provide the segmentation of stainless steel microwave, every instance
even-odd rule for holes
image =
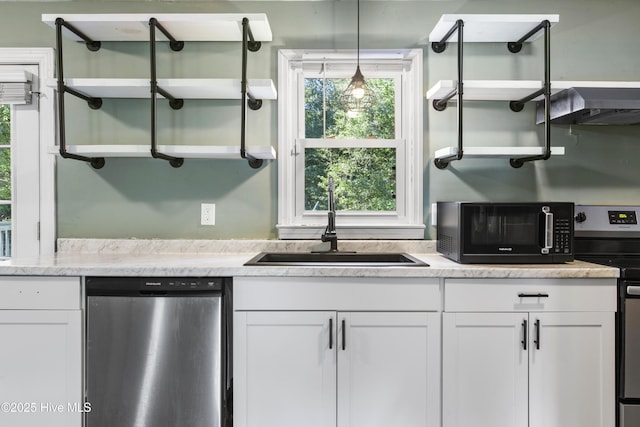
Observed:
[[[574,213],[574,204],[565,202],[555,203],[532,202],[526,203],[453,202],[437,202],[437,250],[446,257],[461,263],[560,263],[573,261]]]

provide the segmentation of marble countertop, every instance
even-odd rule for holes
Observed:
[[[346,277],[435,277],[458,278],[615,278],[619,276],[618,269],[577,261],[561,264],[518,264],[514,265],[484,264],[458,264],[431,251],[430,244],[415,244],[403,247],[376,242],[373,248],[364,244],[349,247],[344,250],[357,249],[374,252],[381,250],[406,252],[427,263],[429,267],[411,266],[385,267],[331,266],[243,266],[244,263],[261,251],[293,251],[306,249],[303,243],[289,243],[274,247],[271,242],[244,241],[239,245],[231,245],[218,242],[213,244],[187,242],[169,245],[156,241],[102,241],[96,242],[79,240],[59,243],[59,252],[51,256],[0,261],[0,275],[100,276],[160,276],[193,277],[272,276],[306,277],[311,276]],[[160,248],[172,247],[171,254]]]

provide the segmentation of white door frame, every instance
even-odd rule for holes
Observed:
[[[53,48],[0,48],[0,64],[7,65],[37,65],[39,70],[39,96],[34,97],[34,102],[38,102],[39,116],[39,142],[37,164],[39,168],[39,231],[35,230],[31,233],[37,241],[39,234],[39,244],[26,245],[21,250],[20,243],[14,246],[13,258],[20,257],[44,255],[52,255],[55,251],[56,224],[55,215],[55,156],[49,154],[50,147],[55,146],[56,135],[54,100],[54,89],[47,86],[47,81],[54,78],[54,69],[55,57]],[[19,187],[20,178],[28,180],[28,176],[18,176],[17,182]],[[27,171],[33,171],[34,167],[26,167]],[[14,197],[17,201],[20,197],[19,192]]]

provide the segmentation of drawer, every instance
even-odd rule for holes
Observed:
[[[39,309],[46,310],[72,310],[81,308],[81,283],[79,277],[58,277],[36,276],[0,276],[0,309],[23,310]]]
[[[359,311],[441,311],[440,279],[410,278],[346,278],[296,277],[235,277],[233,284],[233,300],[234,310],[330,310]]]
[[[617,289],[616,279],[446,279],[444,287],[444,310],[448,312],[512,312],[559,311],[616,311]]]

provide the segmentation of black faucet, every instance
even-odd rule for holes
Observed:
[[[329,178],[328,189],[328,224],[326,228],[321,237],[322,242],[330,242],[330,252],[338,252],[338,239],[335,227],[335,218],[336,214],[335,210],[334,191],[334,182],[332,178]]]

